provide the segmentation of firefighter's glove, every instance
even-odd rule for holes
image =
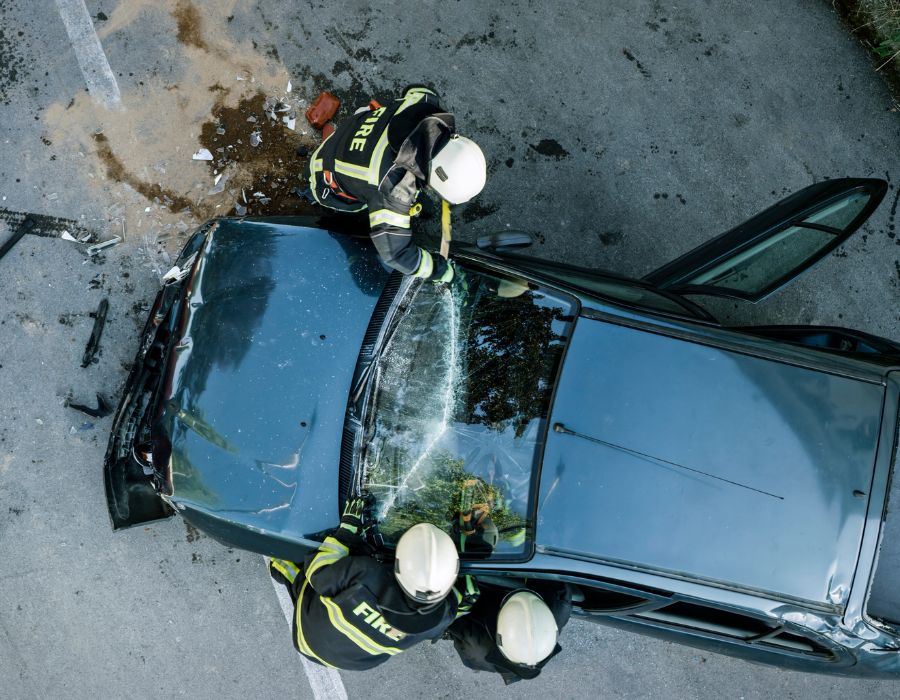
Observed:
[[[448,259],[445,263],[445,268],[443,273],[438,277],[432,278],[435,283],[444,283],[448,284],[452,282],[455,276],[455,272],[453,264]]]
[[[349,531],[353,534],[358,535],[362,533],[365,522],[365,516],[367,508],[367,499],[363,497],[351,498],[346,502],[343,514],[341,520],[340,527]]]

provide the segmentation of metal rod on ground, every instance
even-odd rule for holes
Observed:
[[[1,260],[23,236],[34,228],[37,223],[30,217],[25,217],[8,240],[4,242],[0,248],[0,258]]]
[[[442,199],[441,225],[442,235],[440,249],[440,255],[447,261],[449,254],[449,247],[452,236],[451,222],[450,205],[448,201]]]

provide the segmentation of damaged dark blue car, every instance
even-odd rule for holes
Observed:
[[[550,578],[575,584],[575,613],[598,622],[756,661],[799,670],[871,677],[900,677],[900,486],[897,480],[900,345],[845,328],[809,326],[728,327],[689,298],[706,294],[758,302],[825,257],[857,230],[885,196],[886,182],[843,178],[813,185],[639,280],[532,258],[517,250],[531,242],[528,234],[504,232],[452,249],[459,273],[451,288],[386,272],[366,237],[340,231],[341,221],[305,218],[215,219],[191,237],[151,310],[112,430],[104,471],[110,515],[116,529],[176,514],[228,545],[293,560],[302,558],[338,521],[342,500],[365,489],[373,494],[386,557],[400,532],[415,522],[432,521],[453,533],[457,515],[474,502],[490,513],[495,530],[489,547],[465,549],[462,567],[492,583],[517,588],[525,578]]]

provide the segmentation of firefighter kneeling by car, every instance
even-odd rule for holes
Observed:
[[[303,568],[291,562],[273,558],[270,569],[273,578],[287,585],[295,604],[293,627],[294,645],[300,653],[317,663],[346,670],[368,670],[422,641],[440,637],[454,620],[468,612],[479,594],[473,578],[466,575],[458,580],[459,558],[455,545],[448,535],[433,525],[424,523],[413,526],[402,535],[397,544],[393,569],[372,557],[364,536],[367,518],[365,498],[356,498],[347,502],[340,525],[306,561]]]

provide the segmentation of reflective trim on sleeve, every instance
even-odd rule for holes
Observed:
[[[425,279],[429,278],[432,274],[434,267],[433,258],[429,252],[420,248],[420,263],[417,269],[411,275]]]
[[[422,86],[410,87],[406,92],[405,95],[409,95],[419,93],[426,95],[430,95],[437,96],[435,92],[425,87]]]
[[[334,666],[323,660],[311,650],[303,635],[301,615],[303,599],[306,588],[309,584],[308,580],[304,582],[296,602],[295,612],[296,638],[298,648],[302,654],[318,661],[328,667],[334,668]]]
[[[271,560],[271,566],[279,572],[292,584],[301,570],[295,563],[285,560],[273,558]]]
[[[386,126],[379,138],[374,149],[370,160],[367,180],[368,184],[375,186],[379,185],[380,181],[380,176],[381,164],[389,142],[388,135],[388,127]]]
[[[380,645],[346,620],[339,606],[331,599],[320,595],[319,599],[325,607],[334,628],[343,634],[361,649],[372,655],[398,655],[403,650],[393,647],[387,647]]]
[[[368,181],[369,175],[369,168],[365,166],[350,163],[335,159],[335,172],[356,179],[364,180]]]
[[[377,226],[385,224],[406,229],[410,229],[410,218],[408,214],[399,213],[386,209],[381,209],[369,212],[369,219],[370,227],[374,229]]]
[[[394,114],[398,114],[407,108],[421,101],[428,93],[420,91],[420,88],[414,88],[413,90],[409,91],[403,99],[402,103]]]
[[[349,549],[339,541],[333,537],[330,536],[325,539],[318,552],[307,569],[305,577],[308,583],[313,574],[324,566],[332,564],[341,559],[349,555]]]

